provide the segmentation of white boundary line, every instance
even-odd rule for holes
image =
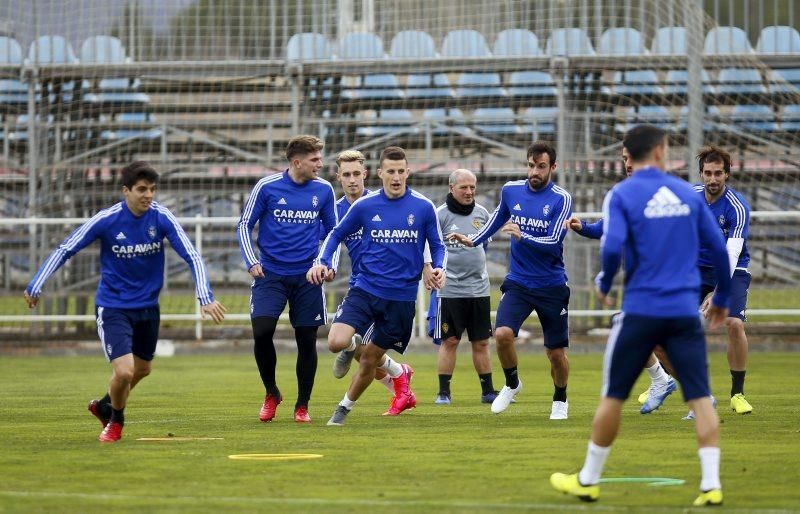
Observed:
[[[528,510],[535,509],[551,511],[587,512],[594,511],[603,511],[608,512],[623,511],[630,512],[633,506],[584,505],[571,498],[563,503],[503,503],[459,501],[389,500],[304,498],[290,498],[203,496],[163,496],[158,498],[158,502],[202,504],[206,502],[229,503],[246,503],[258,505],[332,506],[385,507],[435,507],[480,510],[494,509],[503,510]],[[143,496],[122,494],[76,493],[53,491],[26,491],[0,490],[0,497],[53,498],[68,498],[101,501],[141,501]],[[733,509],[726,507],[725,512],[768,514],[797,514],[798,511],[779,509]],[[655,507],[642,507],[648,512],[686,512],[689,507]]]

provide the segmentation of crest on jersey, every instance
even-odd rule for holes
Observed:
[[[472,220],[472,224],[476,229],[480,229],[483,224],[483,221],[479,219],[474,219]]]
[[[415,216],[413,214],[409,214],[407,218],[407,222],[409,226],[411,226],[413,225],[415,220]]]
[[[313,196],[312,199],[312,205],[313,207],[317,207],[318,205],[318,198],[317,196]]]
[[[148,235],[151,239],[155,239],[157,235],[157,231],[155,226],[150,226],[148,229],[147,233]]]
[[[721,227],[724,226],[726,220],[723,214],[718,217],[718,222]]]
[[[543,214],[546,216],[548,216],[550,211],[550,206],[551,205],[547,204],[543,207]]]
[[[447,333],[449,331],[449,327],[448,323],[444,322],[446,323],[442,323],[441,328],[443,333]]]

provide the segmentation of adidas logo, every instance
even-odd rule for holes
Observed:
[[[522,210],[519,204],[516,204],[513,208],[513,210],[517,211],[521,211]]]
[[[400,343],[399,341],[395,343],[394,346],[401,348],[402,348],[403,345],[401,341]]]
[[[378,222],[382,221],[379,215],[377,213],[372,219],[372,221],[374,221]]]
[[[320,314],[317,314],[316,318],[315,316],[315,321],[318,321],[322,319]]]
[[[662,186],[658,190],[648,202],[644,212],[645,217],[650,218],[659,218],[683,216],[689,215],[691,211],[688,205],[682,203],[680,199],[666,186]]]
[[[567,312],[566,308],[562,308],[561,312],[560,313],[561,317],[562,316],[567,314]]]
[[[286,205],[287,203],[285,199],[285,198],[282,197],[277,203],[279,205]]]
[[[451,231],[458,231],[459,229],[459,228],[456,224],[452,224],[450,228],[448,229]]]
[[[117,234],[116,238],[117,240],[121,240],[126,239],[125,233],[121,232]]]

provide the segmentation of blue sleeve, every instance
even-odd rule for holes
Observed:
[[[729,228],[729,238],[738,238],[747,239],[749,235],[749,231],[750,209],[746,202],[742,201],[737,195],[733,194],[730,203],[735,215],[732,218],[731,226]]]
[[[495,233],[507,222],[510,217],[510,211],[507,203],[505,199],[505,188],[501,195],[501,201],[492,214],[488,221],[481,230],[472,240],[474,246],[478,246],[488,241],[491,236]]]
[[[26,292],[31,296],[38,298],[47,279],[54,273],[68,260],[99,237],[104,227],[104,220],[108,215],[108,211],[102,211],[94,216],[88,221],[73,231],[44,262],[26,288]]]
[[[622,258],[623,247],[627,239],[628,223],[619,195],[612,189],[605,197],[603,206],[604,234],[601,240],[601,270],[595,280],[597,287],[602,293],[607,295],[611,289],[614,277],[619,269]]]
[[[171,245],[176,252],[189,266],[195,281],[196,291],[196,296],[202,305],[206,305],[214,302],[214,298],[209,281],[206,268],[200,255],[177,220],[169,210],[159,206],[160,219],[162,226]]]
[[[538,237],[522,232],[520,241],[524,244],[534,247],[538,251],[554,255],[560,255],[562,251],[561,244],[566,235],[567,231],[565,224],[566,220],[571,216],[572,210],[572,203],[571,196],[567,195],[562,197],[560,209],[554,219],[554,221],[549,224],[546,236]]]
[[[427,221],[425,229],[428,246],[431,256],[431,264],[433,268],[446,269],[447,254],[445,248],[436,210],[432,203],[427,206],[428,214],[426,217]]]
[[[711,210],[702,202],[697,202],[700,206],[699,225],[699,233],[702,246],[709,249],[717,284],[712,302],[715,306],[727,308],[729,304],[731,277],[726,244]]]
[[[582,236],[591,239],[600,239],[603,234],[603,225],[604,221],[602,219],[594,223],[588,223],[584,220],[581,221],[581,229],[577,233]]]
[[[335,269],[334,264],[338,264],[338,262],[333,262],[335,254],[337,254],[340,243],[350,234],[356,231],[363,226],[360,220],[361,205],[361,200],[354,203],[345,215],[328,234],[322,245],[318,256],[313,263],[316,265],[323,264],[329,268]]]
[[[266,193],[262,195],[265,185],[263,182],[259,182],[254,188],[244,208],[237,227],[237,235],[242,256],[248,271],[259,261],[255,254],[251,236],[252,231],[257,221],[260,219],[267,207]]]
[[[326,198],[320,210],[320,215],[324,229],[326,234],[330,232],[335,227],[338,222],[338,216],[333,188],[330,185],[329,190],[329,194],[326,194]]]

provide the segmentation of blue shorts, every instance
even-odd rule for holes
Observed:
[[[602,395],[623,400],[627,399],[648,358],[656,345],[660,345],[666,353],[676,373],[675,378],[679,381],[685,402],[710,395],[706,344],[704,332],[699,316],[671,318],[659,318],[621,313],[615,316],[605,352],[603,370],[603,386]]]
[[[746,310],[748,289],[751,281],[751,277],[750,273],[742,269],[735,269],[731,281],[731,291],[729,309],[729,317],[734,317],[746,322]],[[701,266],[699,268],[701,275],[701,284],[700,305],[704,301],[706,296],[714,290],[716,286],[716,278],[713,267]]]
[[[136,356],[146,361],[151,361],[154,357],[159,332],[160,320],[160,311],[158,306],[140,309],[123,309],[97,306],[95,310],[96,316],[97,329],[104,354],[109,362],[117,358],[131,353]]]
[[[362,344],[368,344],[368,339],[372,334],[374,330],[374,324],[375,323],[371,322],[367,325],[365,320],[360,326],[352,327],[355,329],[355,333],[362,336]],[[333,323],[339,322],[339,315],[342,311],[342,308],[344,304],[344,299],[337,309],[332,322]]]
[[[568,307],[570,295],[570,288],[565,285],[547,288],[528,288],[507,279],[501,285],[502,295],[498,306],[495,327],[506,327],[511,328],[516,338],[522,325],[534,310],[538,315],[544,336],[544,346],[550,349],[564,348],[569,346],[568,321]]]
[[[368,328],[374,323],[370,333],[365,336],[365,341],[370,342],[385,350],[391,349],[404,354],[410,340],[413,328],[413,320],[415,316],[415,301],[386,300],[371,294],[359,288],[349,289],[349,291],[336,315],[336,322],[346,324],[358,330]]]
[[[288,301],[290,322],[293,327],[317,327],[325,324],[327,319],[324,292],[322,286],[309,283],[304,274],[285,276],[275,274],[264,270],[265,277],[255,279],[251,289],[250,306],[251,319],[261,317],[279,318]]]

